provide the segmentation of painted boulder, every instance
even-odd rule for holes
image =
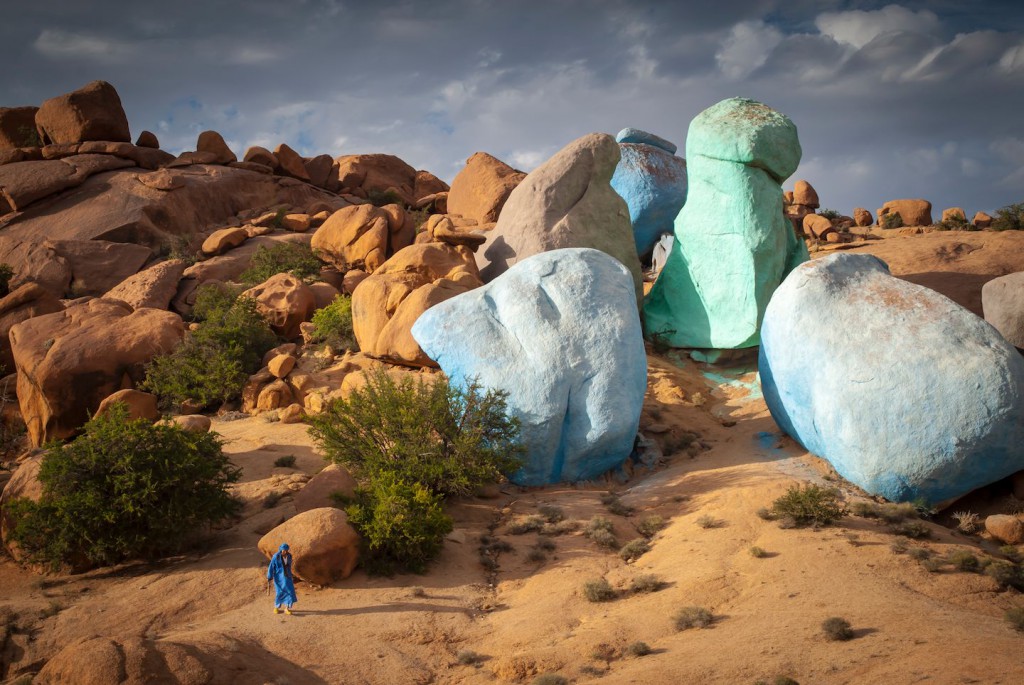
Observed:
[[[611,181],[612,188],[625,200],[629,210],[637,252],[642,260],[649,261],[652,251],[662,235],[672,233],[675,218],[683,206],[686,198],[686,161],[674,154],[677,146],[659,137],[634,128],[625,128],[617,136],[621,157]]]
[[[808,259],[807,249],[783,215],[782,182],[794,172],[802,155],[795,125],[784,115],[753,100],[735,98],[722,101],[701,113],[690,124],[686,146],[688,187],[686,203],[675,221],[675,241],[666,264],[643,306],[648,333],[675,347],[732,349],[757,346],[763,313],[775,289],[796,265]]]
[[[932,503],[946,501],[1024,469],[1024,358],[986,322],[938,293],[891,276],[885,263],[870,255],[836,254],[799,266],[775,292],[764,318],[759,366],[765,400],[778,425],[810,451],[828,460],[841,475],[869,492],[898,502],[923,498]]]
[[[631,453],[646,387],[646,359],[631,272],[618,261],[597,249],[569,248],[545,252],[521,261],[489,284],[435,305],[418,318],[411,332],[426,354],[435,360],[454,383],[463,384],[475,376],[484,387],[508,392],[508,409],[521,421],[521,440],[527,450],[526,465],[511,478],[520,486],[591,479],[621,464]]]

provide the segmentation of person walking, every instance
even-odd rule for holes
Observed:
[[[282,606],[285,614],[291,615],[291,606],[297,601],[292,572],[292,556],[289,550],[289,545],[285,543],[280,545],[279,550],[273,556],[270,561],[267,572],[267,583],[268,591],[272,582],[276,592],[275,599],[274,614],[280,613]]]

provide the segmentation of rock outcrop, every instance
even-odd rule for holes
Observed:
[[[877,212],[879,225],[883,224],[884,217],[890,214],[899,214],[902,220],[902,224],[909,227],[922,226],[928,226],[932,224],[931,205],[929,201],[921,199],[901,199],[886,202]]]
[[[784,216],[781,183],[795,171],[802,155],[795,125],[784,115],[753,100],[735,98],[722,101],[701,113],[690,124],[686,145],[689,187],[687,201],[675,222],[676,238],[666,264],[644,304],[647,335],[661,337],[669,346],[690,348],[744,348],[758,345],[761,319],[774,290],[796,265],[808,259],[807,249]]]
[[[0,366],[4,374],[12,372],[15,368],[9,340],[10,329],[17,324],[34,317],[61,311],[65,308],[59,298],[45,288],[35,283],[30,282],[22,285],[0,300]]]
[[[187,265],[182,259],[172,259],[158,263],[127,278],[106,292],[104,298],[120,300],[130,305],[135,309],[146,308],[167,309],[178,290],[179,282]]]
[[[293,572],[295,576],[314,584],[324,586],[349,576],[357,564],[359,552],[359,536],[348,522],[346,512],[333,507],[323,507],[302,512],[276,527],[259,540],[258,546],[268,559],[276,552],[282,543],[288,543],[293,557]]]
[[[17,395],[31,444],[37,446],[74,435],[107,396],[142,379],[144,365],[156,355],[171,351],[183,338],[184,326],[180,317],[170,312],[147,309],[134,310],[122,302],[94,299],[59,312],[31,318],[12,327],[10,334],[11,349],[18,374]]]
[[[471,248],[463,246],[454,246],[442,243],[426,243],[409,246],[397,253],[358,286],[352,294],[353,328],[360,350],[370,355],[398,363],[416,366],[433,366],[434,362],[421,350],[411,333],[411,328],[421,314],[432,306],[482,285]]]
[[[632,450],[646,387],[646,359],[631,272],[618,261],[595,249],[561,249],[536,255],[521,261],[486,286],[443,302],[426,311],[413,326],[413,336],[453,382],[463,384],[476,377],[483,386],[508,392],[508,410],[521,421],[521,440],[527,450],[526,465],[511,478],[521,486],[591,479],[623,463]]]
[[[502,208],[513,190],[522,182],[527,175],[485,152],[476,152],[466,160],[466,166],[454,177],[447,199],[447,212],[476,220],[478,224],[493,223],[497,221]]]
[[[403,209],[396,205],[388,205],[382,208],[369,204],[341,208],[332,214],[312,237],[311,248],[341,272],[358,269],[371,273],[397,251],[411,244],[414,232],[406,229],[407,218]]]
[[[687,189],[685,160],[675,155],[676,146],[661,138],[636,129],[628,128],[620,131],[616,139],[619,144],[621,157],[611,181],[611,186],[627,203],[637,251],[642,260],[649,260],[655,245],[662,235],[672,233],[674,221],[685,202]]]
[[[1024,469],[1024,358],[985,322],[935,291],[892,277],[883,261],[869,255],[833,254],[798,267],[775,293],[764,319],[759,367],[765,400],[776,422],[810,451],[829,461],[842,476],[873,494],[898,502],[923,498],[932,503],[947,501]]]
[[[241,296],[255,299],[257,309],[267,320],[272,329],[286,341],[299,337],[299,325],[310,319],[316,308],[316,297],[312,290],[299,278],[289,273],[280,273],[273,276],[263,283],[243,292]]]
[[[36,127],[43,144],[53,143],[59,144],[95,141],[130,142],[131,138],[128,122],[118,94],[112,85],[104,81],[93,81],[78,90],[44,101],[35,116]]]
[[[611,186],[610,182],[620,158],[619,146],[610,135],[594,133],[584,136],[570,143],[525,178],[509,195],[494,229],[487,233],[487,241],[475,255],[484,281],[491,282],[516,263],[533,255],[561,248],[584,247],[601,250],[623,263],[633,275],[635,289],[639,298],[642,293],[640,265],[626,203]]]

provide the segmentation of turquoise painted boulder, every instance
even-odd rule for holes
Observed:
[[[441,303],[423,312],[412,328],[413,336],[428,356],[435,360],[453,382],[462,385],[474,377],[485,387],[508,392],[508,409],[521,421],[521,440],[527,451],[525,466],[511,477],[514,483],[531,486],[591,479],[622,464],[632,451],[646,388],[647,366],[631,271],[602,251],[586,248],[566,248],[541,253],[520,261],[490,283]]]
[[[610,185],[627,203],[637,252],[642,261],[649,261],[653,250],[662,235],[672,233],[674,221],[686,199],[686,161],[674,154],[677,146],[659,137],[636,129],[626,128],[617,135],[621,156]]]
[[[675,220],[675,240],[667,262],[644,304],[647,334],[675,347],[732,349],[757,346],[763,313],[775,289],[795,266],[809,259],[806,247],[784,215],[781,183],[795,171],[802,154],[795,126],[786,116],[752,99],[728,98],[701,113],[690,124],[686,146],[688,187],[686,203]]]
[[[897,502],[923,498],[932,504],[947,501],[1024,469],[1024,358],[985,321],[935,291],[892,277],[885,263],[870,255],[834,254],[799,266],[775,292],[764,317],[759,365],[764,398],[777,424],[807,449],[830,462],[843,477],[871,493]]]

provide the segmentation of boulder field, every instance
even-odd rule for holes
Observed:
[[[765,400],[777,424],[810,451],[829,461],[840,475],[869,492],[897,502],[922,498],[931,503],[945,502],[1024,469],[1024,358],[986,322],[935,291],[892,277],[883,261],[868,255],[835,254],[800,266],[780,285],[768,307],[762,328],[759,367]]]
[[[519,485],[537,485],[593,479],[626,461],[632,450],[646,387],[647,365],[631,274],[620,262],[597,250],[580,248],[549,251],[524,259],[487,285],[452,298],[427,310],[414,324],[412,334],[428,356],[435,360],[452,381],[463,385],[475,378],[486,388],[507,392],[509,410],[521,421],[521,440],[527,450],[526,464],[510,478]]]
[[[793,267],[809,258],[806,248],[784,216],[781,183],[795,171],[802,155],[795,125],[784,115],[763,104],[747,99],[733,98],[722,101],[701,113],[691,122],[686,143],[689,188],[686,202],[675,221],[675,240],[664,268],[643,304],[647,336],[660,338],[675,348],[740,348],[757,346],[761,320],[771,295]]]

